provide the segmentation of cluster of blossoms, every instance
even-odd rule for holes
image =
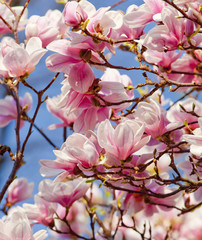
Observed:
[[[40,240],[45,239],[47,235],[45,229],[33,234],[32,225],[41,224],[49,229],[53,239],[60,237],[67,239],[135,239],[179,239],[198,240],[202,238],[201,228],[202,180],[202,106],[200,100],[200,92],[202,88],[202,16],[202,2],[189,0],[145,0],[141,6],[130,5],[125,13],[113,10],[113,6],[96,9],[88,0],[66,2],[63,12],[56,10],[49,10],[43,17],[35,15],[27,19],[27,4],[23,7],[11,7],[12,1],[3,0],[0,4],[0,34],[13,33],[15,38],[4,36],[0,44],[0,86],[5,87],[9,95],[0,100],[0,127],[5,127],[14,119],[17,148],[16,153],[7,145],[0,145],[0,154],[9,153],[11,159],[15,162],[9,178],[0,192],[1,201],[6,193],[5,204],[1,209],[6,215],[0,221],[0,239],[5,240],[9,239]],[[18,170],[26,160],[25,149],[34,126],[54,148],[55,160],[40,159],[41,168],[40,172],[43,177],[54,177],[54,180],[46,179],[40,182],[38,192],[34,197],[34,204],[23,203],[22,207],[14,206],[32,196],[33,184],[22,178],[14,179]],[[61,121],[48,127],[52,130],[64,128],[64,142],[59,149],[34,122],[44,101],[49,112]],[[41,59],[49,50],[55,53],[46,57],[46,68],[56,74],[44,89],[39,91],[29,84],[29,77]],[[136,59],[132,67],[117,66],[112,64],[110,60],[120,49],[135,55]],[[52,85],[59,74],[64,76],[60,95],[43,99],[43,95]],[[32,118],[28,112],[33,105],[31,93],[26,92],[23,98],[19,96],[19,88],[29,88],[39,99]],[[127,70],[143,71],[143,83],[126,75]],[[24,141],[20,141],[21,129],[26,122],[30,126]],[[166,98],[169,87],[171,96],[173,91],[181,95],[175,102]],[[18,32],[25,30],[25,43],[19,43]],[[68,127],[74,132],[67,137],[65,133]],[[147,30],[151,21],[154,25],[153,29]],[[125,70],[124,75],[119,70]]]

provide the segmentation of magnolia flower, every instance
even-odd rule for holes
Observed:
[[[141,124],[134,120],[126,120],[122,122],[115,128],[114,129],[110,122],[108,119],[104,121],[98,126],[97,134],[99,145],[104,148],[106,152],[111,154],[121,160],[125,160],[132,154],[140,149],[149,142],[150,138],[150,136],[143,137],[144,129],[145,131],[145,125]]]
[[[55,203],[50,202],[43,199],[39,196],[37,195],[36,194],[34,198],[35,200],[35,204],[26,204],[28,203],[23,204],[23,208],[29,220],[35,224],[42,224],[46,226],[48,226],[53,221],[53,217],[57,209],[57,204]]]
[[[109,7],[104,7],[106,8],[101,8],[96,11],[90,18],[87,26],[87,30],[91,33],[93,34],[97,34],[98,36],[103,35],[109,37],[110,37],[111,30],[114,29],[114,30],[118,29],[122,26],[123,22],[123,15],[121,12],[117,11],[107,11],[111,8]]]
[[[149,23],[149,22],[154,21],[158,22],[161,21],[161,14],[160,14],[163,8],[165,7],[166,3],[161,0],[144,0],[145,4],[142,5],[138,7],[133,7],[133,11],[128,11],[126,15],[124,17],[124,22],[131,27],[140,27],[144,26]]]
[[[68,2],[65,7],[64,10],[63,15],[64,13],[64,19],[65,23],[69,26],[76,27],[82,22],[85,22],[88,16],[87,14],[82,8],[78,2],[72,1],[73,2]]]
[[[70,113],[68,113],[67,109],[63,108],[59,108],[58,105],[62,99],[63,97],[63,95],[61,94],[56,97],[50,98],[48,98],[46,102],[48,111],[52,114],[58,118],[62,121],[62,123],[54,124],[48,127],[48,128],[52,130],[58,128],[62,127],[71,126],[77,118],[76,114],[74,112]]]
[[[15,42],[15,40],[9,37],[5,37],[2,41],[0,47],[0,76],[7,78],[12,77],[10,78],[24,76],[27,74],[29,74],[34,71],[35,67],[38,63],[42,57],[47,51],[48,50],[43,49],[41,40],[37,37],[32,37],[27,43],[25,48],[23,44],[20,45]]]
[[[165,115],[162,108],[161,107],[157,102],[151,99],[150,102],[150,103],[143,102],[139,103],[135,113],[135,119],[137,120],[145,123],[145,132],[150,135],[154,138],[163,134],[165,131],[166,120]]]
[[[114,103],[121,102],[127,100],[133,99],[134,95],[133,91],[129,90],[126,90],[127,87],[132,85],[132,82],[130,78],[126,75],[121,75],[118,70],[112,69],[107,69],[101,78],[101,82],[100,80],[99,85],[101,89],[98,93],[103,99],[109,102]],[[126,104],[114,105],[112,107],[115,112],[117,112],[122,111],[131,105],[131,103],[124,103]]]
[[[165,6],[161,12],[161,16],[163,24],[164,25],[158,25],[154,27],[154,28],[150,30],[144,39],[143,45],[147,47],[148,49],[155,50],[162,52],[166,50],[176,50],[179,45],[183,46],[187,39],[184,35],[185,29],[185,22],[183,18],[177,18],[175,17],[180,15],[179,14],[175,9],[169,6]]]
[[[182,52],[176,53],[175,51],[161,52],[148,49],[143,54],[147,62],[152,63],[158,65],[160,71],[169,70],[171,69],[171,65],[173,62],[175,66],[175,64],[177,59],[180,57],[181,53]]]
[[[17,118],[17,110],[16,103],[13,97],[11,96],[6,96],[5,99],[0,99],[0,127],[4,127],[9,124],[10,121],[12,120],[16,120]],[[31,109],[32,105],[32,98],[30,94],[26,92],[23,98],[20,97],[19,100],[20,105],[22,109],[24,109],[25,112],[27,112]],[[20,120],[20,127],[23,127],[24,123],[24,121],[22,120]]]
[[[167,204],[171,206],[175,206],[176,202],[179,201],[179,194],[177,194],[164,198],[158,198],[151,196],[146,200],[144,194],[138,193],[120,192],[120,201],[122,202],[121,207],[121,209],[126,210],[130,213],[137,213],[143,210],[146,217],[150,217],[156,213],[161,209],[164,211],[168,211],[172,209],[171,208],[167,208],[162,204]],[[171,192],[171,189],[170,189],[165,186],[160,186],[154,182],[151,182],[151,184],[147,186],[151,191],[156,193],[159,194],[167,194]],[[152,202],[152,203],[149,203],[149,199]],[[157,203],[155,204],[151,204],[153,203]]]
[[[202,118],[201,116],[198,120],[199,128],[197,128],[193,131],[193,135],[189,134],[185,134],[183,135],[183,139],[189,143],[190,145],[190,152],[195,155],[200,156],[202,156]]]
[[[78,43],[74,44],[70,41],[65,39],[55,41],[51,43],[47,46],[47,49],[58,53],[50,56],[46,59],[46,64],[48,69],[54,72],[63,72],[69,75],[68,79],[69,83],[74,90],[81,93],[86,93],[93,82],[95,78],[93,71],[89,63],[90,60],[97,63],[101,63],[102,62],[98,54],[93,50],[101,50],[104,46],[99,44],[97,45],[93,42],[91,38],[85,37],[84,41],[82,37],[80,39],[78,35],[72,34],[79,41],[83,41]]]
[[[82,169],[89,169],[94,166],[98,164],[99,160],[100,153],[102,149],[98,144],[96,135],[91,132],[87,132],[87,136],[77,133],[73,133],[71,136],[70,135],[62,146],[60,150],[54,150],[54,152],[57,157],[56,161],[48,160],[40,160],[40,164],[43,166],[40,171],[43,176],[52,176],[60,174],[57,180],[62,180],[70,174],[74,174],[78,171],[78,167]]]
[[[56,124],[49,126],[49,129],[54,129],[59,127],[68,126],[73,126],[73,131],[80,133],[84,133],[90,130],[94,130],[96,124],[106,119],[106,118],[110,118],[111,114],[111,107],[105,107],[99,108],[101,107],[96,106],[96,102],[94,96],[91,94],[83,94],[78,92],[71,88],[67,78],[66,78],[62,83],[64,84],[62,88],[62,93],[58,96],[47,100],[47,107],[50,112],[57,117],[61,119],[63,123],[59,124]],[[122,84],[122,90],[126,91],[125,90]]]
[[[177,59],[171,66],[171,70],[173,71],[177,71],[181,72],[182,70],[182,64],[183,66],[183,72],[188,73],[200,73],[201,70],[200,70],[202,58],[202,51],[200,50],[196,50],[194,53],[196,57],[196,59],[192,56],[188,54],[184,54],[181,58]],[[201,77],[193,74],[194,75],[180,74],[175,74],[169,73],[171,74],[168,74],[169,79],[182,83],[194,83],[194,82],[198,83],[202,83]],[[178,90],[183,91],[189,88],[181,88]],[[199,34],[198,34],[195,36],[199,36],[200,42],[202,38]]]
[[[16,203],[24,200],[28,198],[32,197],[32,193],[34,185],[34,183],[32,183],[28,184],[28,182],[26,178],[17,178],[11,183],[8,189],[7,196],[7,203],[11,204],[12,205],[16,204]]]
[[[33,37],[38,37],[40,38],[42,42],[42,46],[45,47],[51,42],[61,37],[65,36],[65,31],[66,31],[68,27],[64,24],[64,21],[62,13],[58,10],[49,10],[45,15],[45,16],[32,15],[29,19],[25,29],[26,40],[27,38],[28,40]]]
[[[192,114],[191,113],[193,110],[197,116],[202,116],[202,103],[192,98],[189,98],[183,101],[180,101],[170,109],[167,113],[167,117],[170,122],[181,122],[183,126],[185,119],[187,122],[188,123],[197,122],[198,118]],[[193,129],[196,129],[194,128],[198,127],[198,123],[193,123],[195,124],[189,124],[189,127]]]
[[[39,191],[38,195],[43,199],[50,202],[55,202],[61,204],[63,207],[68,208],[77,200],[83,197],[90,186],[90,185],[85,182],[85,180],[81,179],[75,179],[71,181],[65,182],[54,182],[48,179],[46,179],[41,182],[39,186]]]
[[[0,239],[3,240],[18,240],[16,239],[23,240],[42,240],[46,238],[47,236],[46,230],[37,231],[34,235],[28,219],[25,213],[21,207],[15,207],[17,208],[12,208],[8,211],[8,215],[4,217],[0,220]]]

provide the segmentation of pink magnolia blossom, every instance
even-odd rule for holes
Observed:
[[[174,50],[178,48],[179,45],[183,46],[186,42],[187,40],[185,36],[184,37],[185,29],[185,20],[181,18],[177,18],[175,17],[180,15],[179,14],[175,9],[169,6],[165,6],[167,7],[164,7],[161,13],[161,17],[162,19],[163,25],[159,25],[155,26],[152,30],[150,30],[144,39],[143,44],[145,46],[149,49],[160,51]]]
[[[62,123],[54,124],[50,126],[49,125],[49,129],[54,129],[62,127],[65,127],[73,125],[74,122],[77,118],[76,114],[73,112],[68,114],[68,112],[64,109],[59,108],[58,105],[60,102],[62,98],[62,95],[58,95],[57,97],[49,98],[48,98],[46,102],[48,111],[58,118],[62,121]]]
[[[3,240],[18,240],[16,239],[25,240],[42,240],[46,238],[47,234],[46,230],[41,230],[33,234],[33,232],[28,219],[25,213],[21,207],[15,207],[17,208],[12,208],[8,211],[8,215],[4,217],[0,221],[0,227],[1,231],[0,232],[0,239]]]
[[[147,48],[147,52],[146,50],[143,55],[148,62],[151,63],[155,64],[157,65],[159,70],[162,72],[171,70],[171,69],[172,62],[175,67],[176,61],[180,57],[181,53],[181,52],[170,51],[166,52],[161,52],[148,49]],[[156,66],[155,69],[157,68]]]
[[[133,10],[131,11],[127,11],[126,15],[124,17],[124,22],[131,27],[143,27],[147,24],[152,21],[157,21],[157,22],[161,21],[161,14],[162,10],[166,5],[166,3],[161,0],[144,0],[145,4],[142,5],[138,7],[137,6],[133,7]]]
[[[110,38],[114,40],[114,41],[119,40],[117,41],[121,40],[134,39],[139,39],[143,34],[143,27],[135,28],[129,28],[124,22],[123,24],[119,29],[113,30],[111,31]]]
[[[152,136],[152,138],[156,138],[157,136],[161,136],[165,131],[166,124],[167,122],[164,111],[163,110],[160,105],[155,101],[151,99],[150,102],[151,103],[143,102],[139,103],[136,110],[134,115],[136,120],[139,121],[144,122],[145,124],[145,131],[147,134]]]
[[[114,40],[118,40],[131,39],[139,39],[143,34],[144,26],[138,27],[134,26],[133,28],[128,26],[124,21],[123,21],[122,25],[119,28],[115,29],[111,29],[110,34],[110,38]],[[130,7],[129,8],[130,10]],[[128,10],[127,11],[128,13]]]
[[[198,120],[199,128],[197,128],[193,131],[193,135],[189,134],[187,134],[183,135],[183,139],[189,143],[190,145],[190,152],[195,155],[200,156],[202,156],[202,118],[201,116]]]
[[[88,102],[90,106],[89,108],[87,107],[84,108],[79,115],[74,123],[73,127],[74,131],[80,133],[84,133],[88,131],[89,130],[94,130],[97,124],[106,119],[109,119],[111,115],[111,109],[108,107],[101,108],[92,105],[92,101],[89,101],[87,98],[86,100],[90,102]]]
[[[190,212],[189,213],[178,216],[177,215],[179,212],[173,208],[172,211],[166,212],[162,211],[158,214],[154,214],[151,219],[152,229],[154,230],[152,235],[154,239],[163,240],[167,235],[168,228],[170,228],[169,235],[172,239],[187,240],[200,239],[202,235],[201,229],[202,225],[201,219],[202,215],[202,208],[199,208],[198,211]],[[138,216],[140,218],[144,216]]]
[[[65,31],[68,27],[64,24],[64,21],[62,13],[58,10],[50,10],[45,14],[46,15],[41,17],[37,15],[32,15],[29,19],[25,29],[26,39],[28,40],[33,37],[38,37],[40,38],[42,42],[42,46],[45,47],[51,42],[64,36],[65,36]]]
[[[61,204],[63,207],[68,208],[77,200],[83,197],[90,186],[90,185],[85,182],[85,180],[81,179],[75,179],[71,181],[63,182],[54,182],[48,179],[46,179],[41,182],[39,186],[39,191],[38,195],[43,199],[50,202],[55,202]]]
[[[27,43],[25,48],[23,44],[20,45],[16,43],[14,39],[8,37],[4,37],[2,41],[0,47],[0,76],[2,76],[6,78],[13,77],[18,77],[23,76],[29,74],[34,71],[35,67],[38,63],[43,55],[48,51],[44,49],[43,50],[41,40],[37,37],[32,37]]]
[[[93,93],[84,94],[77,92],[71,88],[67,77],[66,79],[62,83],[62,93],[57,98],[49,99],[47,101],[47,106],[49,111],[54,115],[61,119],[63,123],[50,126],[52,129],[63,126],[67,126],[72,123],[75,132],[84,133],[88,130],[94,130],[97,124],[106,119],[109,119],[111,115],[113,108],[113,112],[118,112],[123,110],[131,104],[129,103],[119,104],[103,107],[99,106],[106,104],[101,100],[93,96]],[[95,83],[95,87],[97,86],[98,89],[97,94],[103,99],[110,102],[115,103],[124,101],[132,99],[134,95],[132,90],[125,90],[128,86],[132,85],[131,79],[126,75],[121,75],[117,70],[107,69],[99,82]]]
[[[93,94],[85,94],[79,93],[74,90],[70,88],[68,78],[63,81],[61,100],[58,104],[58,109],[66,115],[67,121],[73,113],[76,117],[73,126],[74,131],[77,132],[84,133],[88,130],[94,130],[97,124],[106,119],[110,118],[112,111],[117,112],[124,110],[126,107],[130,106],[130,103],[119,104],[104,107],[100,107],[100,105],[105,105],[104,101],[94,97]],[[120,73],[116,70],[107,69],[99,82],[95,84],[98,88],[97,94],[103,99],[110,102],[115,103],[125,101],[133,98],[133,91],[124,89],[129,86],[133,84],[132,83],[129,77],[125,75],[120,75]]]
[[[179,59],[176,60],[171,66],[171,70],[175,71],[188,73],[192,73],[197,72],[195,73],[200,73],[200,66],[202,59],[202,51],[200,50],[196,50],[194,53],[196,57],[196,59],[191,56],[192,55],[185,54]],[[169,73],[171,74],[168,74],[169,79],[179,82],[184,83],[191,83],[195,82],[198,83],[202,83],[201,77],[193,74],[194,75],[182,74],[175,74]],[[184,88],[182,88],[182,91],[186,89]],[[183,65],[183,72],[182,69],[182,63]]]
[[[57,54],[52,55],[47,58],[46,63],[48,69],[54,72],[63,72],[69,75],[68,79],[69,83],[74,90],[78,92],[83,93],[87,92],[89,88],[92,84],[95,78],[93,71],[89,63],[90,60],[94,62],[98,63],[102,62],[98,54],[94,52],[94,48],[97,50],[101,50],[104,46],[100,45],[96,47],[91,38],[85,38],[84,42],[74,44],[73,45],[71,41],[63,39],[64,40],[57,40],[51,43],[47,47],[47,49],[57,52]],[[77,34],[76,36],[77,39],[82,41],[82,38],[79,39]]]
[[[63,82],[62,92],[60,96],[60,100],[57,105],[57,107],[60,111],[64,113],[64,115],[63,115],[66,119],[66,121],[73,116],[75,116],[74,125],[73,123],[73,128],[75,132],[84,133],[89,130],[94,130],[96,124],[102,121],[111,116],[111,109],[108,107],[104,107],[100,108],[100,107],[96,105],[95,97],[91,94],[83,94],[78,92],[71,88],[67,77]]]
[[[32,183],[28,184],[28,182],[26,178],[16,178],[11,184],[8,189],[7,196],[7,203],[11,205],[17,204],[16,203],[32,197],[32,193],[34,185],[34,183]]]
[[[139,39],[141,35],[143,35],[144,26],[139,26],[141,27],[133,26],[135,27],[130,26],[123,21],[122,25],[117,29],[112,29],[110,34],[110,38],[114,40],[132,39]],[[137,6],[136,5],[133,5],[129,6],[126,12],[126,15],[130,13],[131,12],[135,11],[137,8]],[[123,16],[123,20],[124,20],[125,16]]]
[[[101,78],[101,81],[99,82],[99,86],[101,86],[101,90],[98,93],[103,99],[109,102],[114,103],[121,102],[127,100],[133,99],[134,95],[133,91],[125,89],[129,86],[132,86],[132,82],[130,78],[126,75],[120,75],[119,71],[114,69],[107,69]],[[116,105],[112,105],[113,110],[116,112],[122,111],[131,105],[131,103],[123,103],[125,104]]]
[[[64,13],[65,22],[68,26],[77,27],[88,19],[88,23],[86,27],[89,32],[93,34],[97,34],[99,36],[103,36],[101,35],[108,36],[109,38],[110,32],[111,30],[120,28],[123,22],[123,14],[117,11],[107,11],[111,8],[109,7],[105,7],[101,8],[96,11],[95,7],[89,2],[85,0],[81,0],[83,1],[79,1],[79,3],[75,2],[68,2],[65,7],[64,12]]]
[[[100,146],[104,148],[106,152],[111,154],[121,160],[125,160],[132,154],[140,149],[146,144],[149,142],[150,136],[147,136],[143,137],[144,129],[145,131],[145,125],[141,124],[134,120],[126,120],[122,122],[117,126],[114,129],[109,120],[105,120],[98,126],[97,135]]]
[[[73,2],[68,2],[65,6],[63,13],[64,15],[64,20],[65,22],[68,26],[77,27],[80,23],[85,22],[88,17],[87,13],[84,11],[78,2],[72,1]]]
[[[107,11],[111,8],[109,7],[104,7],[106,8],[102,8],[98,9],[94,15],[90,17],[87,27],[87,29],[90,33],[94,34],[93,33],[99,36],[105,36],[110,37],[110,32],[113,28],[115,30],[120,28],[122,26],[123,22],[123,16],[120,12],[116,11]]]
[[[97,141],[96,135],[88,131],[87,136],[77,133],[73,133],[71,136],[70,135],[62,146],[60,150],[54,150],[54,152],[57,157],[56,161],[48,160],[40,160],[40,164],[43,166],[40,171],[43,176],[53,176],[59,174],[58,180],[63,179],[70,174],[74,174],[78,171],[78,167],[83,169],[89,169],[99,164],[99,157],[102,150]]]
[[[36,194],[34,198],[35,200],[35,204],[26,204],[28,203],[23,204],[23,208],[30,222],[34,223],[35,224],[42,224],[46,226],[47,226],[53,222],[53,217],[55,213],[57,210],[57,204],[55,203],[50,202],[43,199],[37,195]]]
[[[202,103],[194,99],[189,98],[189,99],[184,100],[179,102],[170,109],[167,113],[167,117],[170,122],[181,122],[183,126],[185,119],[187,122],[188,123],[197,122],[199,118],[188,112],[192,112],[194,109],[194,111],[198,116],[202,116]],[[198,123],[195,123],[188,126],[192,129],[196,129],[194,128],[198,127]],[[183,107],[180,107],[181,106]]]
[[[16,102],[12,96],[6,96],[5,99],[1,99],[0,102],[0,127],[4,127],[9,124],[10,121],[12,120],[16,120],[17,118],[17,111]],[[21,108],[24,108],[24,111],[27,112],[31,109],[32,105],[32,98],[30,94],[29,93],[25,93],[24,97],[22,99],[20,96],[19,101]],[[24,122],[22,119],[20,122],[20,127],[23,127],[24,123]]]
[[[6,5],[1,2],[0,3],[0,15],[15,31],[16,18],[17,17],[20,15],[23,9],[23,6],[20,6],[12,7],[12,10],[16,13],[16,17],[14,15]],[[27,8],[26,8],[22,16],[18,25],[17,31],[20,31],[24,29],[24,25],[25,25],[27,21],[27,17],[28,13]],[[5,23],[0,19],[0,33],[1,35],[6,33],[10,33],[11,31]]]
[[[146,201],[144,194],[137,193],[133,193],[121,192],[120,199],[122,203],[121,206],[122,209],[129,212],[130,213],[136,213],[142,211],[144,212],[145,216],[150,217],[161,209],[164,211],[168,211],[172,209],[171,208],[167,208],[158,204],[156,203],[169,205],[171,206],[175,206],[176,202],[179,201],[179,195],[175,194],[175,195],[164,198],[156,198],[150,195]],[[156,193],[159,194],[165,194],[171,192],[171,190],[170,189],[165,187],[166,186],[160,186],[157,184],[153,182],[151,182],[151,184],[147,186],[151,191]],[[153,204],[149,203],[149,199]]]

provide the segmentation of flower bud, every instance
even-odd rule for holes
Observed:
[[[19,179],[15,179],[11,184],[8,189],[7,198],[7,203],[11,204],[12,205],[16,204],[16,203],[24,200],[28,198],[32,197],[32,194],[34,183],[32,183],[28,184],[28,182],[26,178],[17,178]]]

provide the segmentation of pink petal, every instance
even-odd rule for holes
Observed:
[[[94,80],[95,77],[93,71],[90,66],[82,61],[82,62],[72,65],[74,66],[70,69],[69,76],[69,83],[74,90],[78,92],[83,93],[87,92],[89,88],[92,84]]]
[[[78,62],[79,61],[76,61],[72,58],[71,57],[58,54],[54,54],[50,56],[46,59],[46,65],[48,69],[54,72],[63,72],[67,74],[68,74],[69,70],[71,64]]]

